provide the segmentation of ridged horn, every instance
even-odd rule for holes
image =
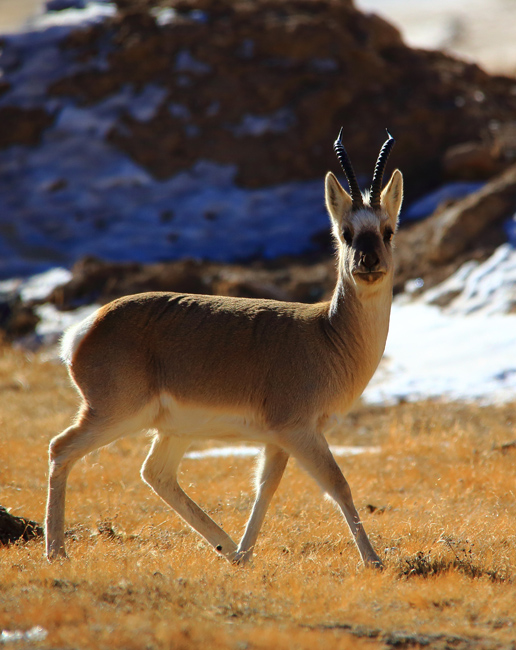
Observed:
[[[383,177],[386,164],[392,148],[396,142],[387,129],[388,138],[383,145],[380,151],[376,164],[370,189],[370,205],[373,210],[380,210],[381,193],[383,181]]]
[[[352,166],[348,155],[342,143],[342,136],[343,128],[341,128],[337,139],[334,143],[334,150],[341,165],[349,185],[350,194],[352,201],[352,210],[357,210],[364,207],[363,202],[362,195]]]

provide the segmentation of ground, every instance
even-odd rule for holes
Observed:
[[[329,440],[333,444],[379,446],[379,452],[339,458],[371,540],[387,565],[383,573],[363,568],[343,518],[292,460],[268,514],[251,567],[233,568],[190,531],[139,479],[138,472],[149,444],[145,437],[124,440],[81,461],[70,475],[67,510],[69,560],[49,565],[44,558],[42,539],[0,548],[0,630],[26,632],[38,626],[44,629],[25,642],[31,647],[125,649],[160,648],[309,649],[383,649],[389,647],[483,649],[514,648],[516,617],[515,591],[516,536],[514,404],[499,407],[433,402],[372,409],[359,406]],[[0,345],[0,464],[1,504],[14,513],[41,522],[44,512],[48,440],[69,424],[78,401],[63,368],[44,353],[34,355]],[[181,483],[235,539],[241,535],[252,500],[252,461],[247,458],[185,459],[182,468]]]

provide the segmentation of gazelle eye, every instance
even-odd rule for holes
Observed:
[[[343,232],[343,236],[345,241],[348,245],[351,245],[353,240],[353,236],[350,229],[349,228],[345,228]]]
[[[384,232],[383,238],[385,243],[387,243],[391,241],[394,233],[393,232],[391,228],[387,227]]]

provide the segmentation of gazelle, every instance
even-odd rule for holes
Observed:
[[[250,559],[267,510],[291,454],[342,510],[365,565],[383,565],[368,539],[353,502],[350,488],[333,457],[323,434],[329,415],[345,413],[365,389],[383,354],[389,325],[393,279],[392,241],[402,201],[403,187],[401,171],[395,170],[385,189],[381,191],[384,169],[394,141],[390,135],[379,154],[369,194],[363,197],[341,139],[342,129],[334,147],[349,183],[349,195],[330,171],[325,178],[325,198],[338,251],[338,280],[331,300],[314,305],[267,300],[168,293],[145,293],[114,300],[65,334],[61,353],[83,401],[74,424],[51,441],[46,529],[46,546],[48,559],[65,556],[64,523],[66,482],[73,464],[86,454],[130,433],[154,429],[153,443],[141,470],[142,479],[215,549],[233,563],[246,564]],[[243,536],[238,546],[179,486],[176,475],[182,458],[193,441],[208,438],[254,441],[265,445],[257,473],[256,498]]]

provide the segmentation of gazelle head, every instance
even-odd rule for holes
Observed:
[[[339,251],[339,261],[341,277],[351,281],[359,291],[370,291],[378,288],[393,276],[392,242],[397,226],[403,195],[403,180],[400,170],[394,171],[386,187],[382,190],[383,175],[388,157],[395,142],[390,133],[379,154],[369,192],[363,196],[360,190],[350,161],[341,140],[342,128],[334,147],[349,184],[350,193],[345,191],[333,173],[329,172],[325,180],[325,199]]]

